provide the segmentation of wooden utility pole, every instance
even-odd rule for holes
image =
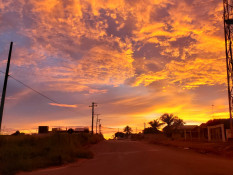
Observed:
[[[92,107],[92,128],[91,132],[93,135],[93,129],[94,115],[94,107],[97,107],[97,104],[94,102],[93,101],[91,106],[88,107]]]
[[[13,41],[12,43],[11,41],[10,48],[8,56],[8,60],[6,69],[4,83],[3,87],[1,100],[0,113],[0,133],[1,131],[2,120],[4,107],[6,92],[8,79],[9,73],[10,64],[12,49],[13,45]]]
[[[96,135],[97,133],[97,128],[99,120],[98,117],[100,114],[96,114],[97,117],[96,122]]]
[[[226,61],[227,74],[228,90],[228,99],[229,107],[230,121],[231,137],[232,140],[233,136],[233,123],[232,119],[233,107],[233,83],[232,85],[233,77],[233,66],[232,41],[233,27],[232,29],[233,23],[233,16],[232,12],[233,8],[233,4],[232,1],[228,0],[223,0],[223,7],[224,11],[223,15],[224,21],[224,25],[225,43]]]
[[[99,120],[99,132],[101,135],[101,126],[102,126],[100,122],[101,120],[100,118]]]
[[[214,105],[212,103],[211,107],[212,105],[212,117],[214,120]]]

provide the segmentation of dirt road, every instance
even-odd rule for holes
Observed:
[[[221,175],[225,174],[229,175],[233,174],[233,160],[229,160],[215,156],[209,155],[205,155],[188,150],[152,145],[140,142],[130,141],[105,141],[92,147],[93,152],[95,153],[95,157],[90,160],[82,160],[67,166],[56,168],[51,168],[28,173],[20,173],[20,175],[177,175],[203,175],[201,174],[210,175]]]

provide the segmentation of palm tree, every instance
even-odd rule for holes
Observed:
[[[157,129],[165,123],[160,123],[158,119],[154,120],[149,122],[149,123],[153,129],[154,131],[158,131],[159,130]]]
[[[163,114],[160,118],[160,120],[167,124],[168,125],[164,127],[163,130],[166,135],[170,137],[172,136],[172,132],[174,132],[179,126],[183,126],[184,125],[184,121],[181,119],[180,119],[176,116],[175,116],[172,114],[164,113],[166,114]]]
[[[174,121],[172,125],[173,129],[177,129],[179,127],[184,125],[185,123],[183,120],[177,117],[176,118],[175,116]]]
[[[172,114],[164,113],[166,114],[163,114],[160,118],[160,120],[167,124],[168,128],[169,127],[171,126],[173,122],[176,117],[177,116],[175,116]]]
[[[124,131],[126,134],[127,135],[131,134],[132,132],[132,128],[127,125],[124,129]]]

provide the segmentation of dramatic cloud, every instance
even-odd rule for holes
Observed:
[[[61,107],[75,108],[77,108],[77,105],[61,104],[55,103],[49,103],[49,105]]]
[[[141,123],[145,122],[166,112],[173,112],[191,123],[198,123],[206,121],[212,117],[210,106],[215,105],[215,116],[227,117],[226,79],[223,24],[222,17],[222,3],[210,0],[202,1],[196,0],[110,0],[9,0],[0,0],[0,69],[4,72],[10,41],[14,41],[11,69],[11,75],[29,85],[35,89],[55,99],[64,106],[74,110],[76,106],[64,104],[77,104],[78,120],[74,114],[68,114],[69,121],[88,125],[90,110],[88,106],[93,101],[101,103],[97,111],[103,114],[103,124],[106,128],[117,128],[129,124],[142,128]],[[7,109],[5,123],[11,127],[20,127],[13,122],[19,113],[22,117],[21,124],[29,124],[34,127],[32,122],[48,124],[58,121],[59,124],[68,125],[67,115],[50,106],[55,104],[43,101],[37,96],[11,80],[8,91]],[[45,110],[33,115],[34,105]],[[4,77],[0,77],[2,83]]]

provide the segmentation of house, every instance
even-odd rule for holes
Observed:
[[[217,125],[207,126],[208,130],[208,141],[221,141],[225,142],[226,140],[226,136],[224,126],[224,124],[219,124]]]
[[[75,129],[71,128],[70,127],[67,131],[67,127],[64,131],[62,128],[52,128],[52,132],[67,133],[65,132],[72,133],[89,133],[89,128],[87,127],[80,127],[78,128],[73,128]]]
[[[184,126],[180,126],[176,129],[175,134],[176,136],[179,135],[186,140],[188,140],[199,139],[200,137],[200,130],[198,126],[199,125],[182,125]]]
[[[231,133],[229,136],[230,124],[230,119],[212,119],[214,120],[209,120],[206,124],[208,131],[208,141],[223,141],[223,142],[227,140],[231,139]]]
[[[49,133],[49,127],[47,126],[39,126],[38,129],[38,134],[42,134]]]
[[[89,128],[87,127],[78,127],[80,128],[75,128],[74,131],[76,133],[89,133]]]

